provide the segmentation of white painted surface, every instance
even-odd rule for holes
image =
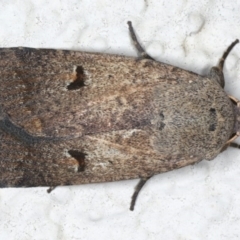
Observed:
[[[0,239],[56,239],[60,240],[71,239],[104,239],[124,240],[133,239],[141,240],[162,239],[180,240],[201,239],[217,240],[226,239],[240,239],[240,150],[229,149],[210,162],[203,161],[199,164],[153,177],[147,184],[139,196],[134,213],[128,210],[132,193],[137,180],[57,188],[50,194],[46,194],[46,188],[21,189],[0,189]],[[224,51],[231,42],[240,37],[240,2],[231,0],[192,1],[134,0],[130,1],[94,0],[73,0],[63,1],[57,0],[29,1],[1,0],[0,5],[0,47],[26,46],[30,47],[80,50],[121,54],[136,56],[136,52],[130,40],[126,21],[131,20],[142,44],[150,54],[159,60],[205,75],[212,65],[216,64]],[[240,44],[234,48],[225,65],[226,91],[240,99]]]

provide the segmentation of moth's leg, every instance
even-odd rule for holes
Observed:
[[[240,149],[240,144],[234,143],[230,143],[229,146],[231,147]]]
[[[47,193],[51,193],[56,187],[55,185],[54,187],[52,186],[47,189]]]
[[[209,75],[209,77],[215,80],[216,81],[224,88],[225,83],[224,78],[223,69],[224,63],[226,59],[230,52],[233,48],[239,41],[237,38],[227,49],[224,53],[219,62],[218,66],[215,66],[211,68]]]
[[[133,193],[131,203],[130,207],[130,210],[133,211],[134,209],[134,208],[138,195],[142,188],[145,184],[151,177],[147,177],[149,178],[141,178],[136,187],[135,188],[134,195]]]
[[[131,21],[129,21],[127,22],[129,26],[129,30],[131,37],[132,40],[135,47],[137,51],[140,56],[139,58],[140,60],[143,59],[150,59],[155,61],[155,59],[154,59],[145,52],[145,51],[140,44],[136,36],[134,29],[133,29]]]
[[[240,144],[234,143],[235,142],[231,142],[227,144],[221,149],[221,152],[225,151],[228,147],[232,147],[235,148],[240,149]]]

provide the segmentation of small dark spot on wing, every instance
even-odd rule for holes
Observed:
[[[163,130],[163,128],[164,128],[166,124],[162,121],[164,121],[164,116],[163,112],[160,112],[159,117],[160,117],[160,121],[159,130]]]
[[[216,114],[216,110],[214,108],[210,108],[210,113],[215,114]]]
[[[86,85],[84,83],[86,76],[84,72],[84,70],[82,66],[77,66],[76,71],[76,77],[74,81],[67,86],[67,89],[70,90],[75,90],[79,89],[84,86]]]
[[[161,113],[159,115],[161,120],[164,120],[164,116],[163,112],[159,112]]]
[[[159,130],[163,130],[164,126],[165,128],[165,123],[161,122],[159,128]]]
[[[207,130],[211,131],[215,131],[217,123],[216,113],[216,109],[214,108],[210,108],[209,112],[210,110],[210,122],[209,129]]]
[[[74,150],[69,150],[68,152],[71,156],[77,160],[79,164],[78,171],[79,172],[81,172],[85,170],[85,158],[86,154],[82,152]]]
[[[214,131],[216,128],[215,124],[211,124],[209,127],[209,131]]]

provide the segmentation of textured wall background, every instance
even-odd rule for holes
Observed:
[[[50,194],[46,194],[46,188],[21,189],[0,189],[0,239],[44,239],[56,239],[60,240],[71,239],[136,239],[140,240],[149,239],[202,239],[240,239],[240,233],[240,190],[240,151],[233,149],[229,149],[210,162],[203,161],[199,164],[153,177],[144,188],[140,195],[134,212],[129,212],[130,199],[138,180],[57,188]],[[224,51],[231,42],[240,37],[240,2],[231,0],[166,1],[162,0],[127,0],[123,1],[101,0],[70,0],[66,1],[0,0],[0,47],[28,46],[28,47],[66,49],[123,54],[136,57],[136,52],[131,43],[126,22],[131,20],[143,45],[152,56],[161,61],[203,74],[207,73],[211,66],[216,64]],[[240,45],[236,45],[225,64],[226,92],[240,99]]]

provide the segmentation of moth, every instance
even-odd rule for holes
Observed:
[[[27,187],[50,186],[49,192],[57,186],[104,182],[141,178],[133,195],[130,209],[133,210],[138,193],[144,184],[151,176],[196,163],[204,159],[209,160],[213,159],[230,145],[237,147],[233,142],[239,135],[239,100],[227,95],[223,90],[224,84],[223,68],[225,59],[238,41],[232,43],[222,57],[218,65],[212,68],[208,76],[202,76],[155,60],[147,54],[138,42],[132,24],[128,22],[130,34],[139,55],[138,59],[131,57],[94,53],[62,50],[23,48],[0,48],[0,84],[0,187]]]

